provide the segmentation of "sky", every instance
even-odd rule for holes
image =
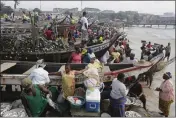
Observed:
[[[82,1],[82,8],[89,7],[93,8],[97,8],[101,10],[114,10],[115,12],[122,11],[129,11],[127,10],[133,11],[137,11],[140,13],[149,13],[159,15],[161,15],[166,12],[173,12],[175,15],[175,1]],[[29,9],[40,8],[40,2],[41,4],[41,10],[46,11],[52,11],[54,7],[55,8],[73,8],[78,7],[80,11],[81,9],[81,1],[40,1],[20,1],[19,7],[18,5],[17,8],[24,8]],[[14,3],[14,1],[3,1],[3,0],[1,1],[7,5],[7,6],[11,6],[13,9]]]

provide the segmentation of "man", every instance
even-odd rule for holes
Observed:
[[[38,60],[36,65],[37,67],[37,68],[33,70],[29,76],[29,77],[32,81],[33,84],[37,84],[44,85],[49,83],[50,81],[48,74],[49,73],[45,70],[44,69],[45,65],[46,66],[43,61],[44,60]]]
[[[125,106],[126,98],[125,98],[127,95],[129,90],[126,87],[124,83],[125,81],[125,75],[123,73],[119,73],[117,77],[117,81],[116,78],[114,81],[113,79],[112,85],[112,89],[110,93],[110,104],[109,111],[111,115],[111,117],[125,117]]]
[[[166,45],[165,52],[165,57],[164,60],[167,56],[167,62],[169,60],[171,49],[170,43],[169,42],[167,47]]]
[[[139,61],[135,58],[135,54],[133,53],[130,54],[130,57],[127,58],[127,62],[129,63],[133,63],[133,64],[138,62]]]
[[[52,109],[52,107],[50,107],[48,103],[46,98],[44,98],[41,92],[41,91],[47,94],[50,94],[50,92],[45,90],[46,89],[39,85],[33,85],[31,79],[27,78],[26,78],[22,80],[21,84],[24,89],[21,94],[21,96],[22,104],[23,104],[26,111],[29,117],[45,117],[47,111]]]
[[[83,12],[83,16],[80,21],[81,25],[82,39],[82,44],[85,45],[88,39],[88,30],[87,32],[88,28],[88,21],[86,17],[86,12]]]

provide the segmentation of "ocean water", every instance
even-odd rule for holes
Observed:
[[[140,48],[142,45],[141,40],[146,40],[148,43],[149,41],[153,44],[154,43],[163,44],[165,47],[170,41],[171,45],[171,53],[170,58],[175,57],[175,29],[172,28],[174,27],[168,27],[166,30],[164,26],[159,28],[157,27],[150,28],[136,27],[125,28],[124,30],[127,34],[127,38],[128,38],[130,42],[130,47],[134,50],[132,50],[135,54],[136,58],[140,59],[141,50]],[[164,68],[162,71],[155,73],[154,78],[154,80],[152,84],[151,89],[147,88],[145,90],[147,94],[147,108],[151,110],[158,111],[159,111],[158,106],[159,97],[158,99],[159,92],[154,91],[155,88],[160,86],[161,82],[163,81],[162,77],[163,73],[167,72],[171,72],[172,73],[172,77],[171,81],[173,82],[174,88],[175,90],[175,62],[173,62],[173,63]],[[174,103],[172,103],[170,110],[170,116],[175,116],[175,100]]]

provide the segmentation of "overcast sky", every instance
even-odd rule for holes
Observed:
[[[87,7],[95,8],[99,8],[101,10],[114,10],[115,12],[122,11],[126,11],[130,10],[133,11],[137,11],[140,13],[150,13],[154,14],[161,15],[166,12],[171,12],[175,13],[175,1],[82,1],[82,8]],[[41,9],[44,11],[52,11],[54,7],[55,8],[71,8],[78,7],[80,11],[81,7],[81,1],[41,1]],[[40,1],[20,1],[20,3],[18,7],[16,8],[24,8],[29,9],[40,8]],[[14,2],[12,1],[1,1],[3,2],[8,6],[14,7]]]

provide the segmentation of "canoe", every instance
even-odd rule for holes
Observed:
[[[23,53],[18,56],[22,58],[18,59],[21,61],[37,61],[37,60],[42,58],[43,59],[47,62],[55,62],[66,63],[71,54],[74,50],[64,50],[66,51],[61,51],[45,52],[33,52]],[[92,50],[95,54],[97,58],[98,58],[102,57],[109,48],[113,45],[116,40],[118,40],[123,33],[119,33],[119,34],[116,33],[112,39],[105,41],[103,43],[87,47],[87,48],[91,48]],[[15,58],[17,55],[17,53],[13,52],[1,52],[3,51],[0,52],[1,56],[1,60],[16,60]]]
[[[15,61],[1,60],[1,70],[4,70],[2,71],[1,72],[1,100],[7,100],[9,99],[14,100],[18,98],[19,100],[19,95],[22,89],[21,86],[21,80],[29,76],[30,72],[35,68],[36,68],[35,62],[19,61]],[[124,73],[126,77],[135,76],[137,77],[140,74],[144,73],[148,71],[154,66],[162,60],[164,56],[164,54],[160,54],[155,57],[152,58],[151,61],[144,64],[131,64],[127,63],[111,64],[106,64],[100,72],[100,76],[101,80],[106,84],[104,85],[111,83],[112,80],[116,77],[118,73]],[[55,72],[59,70],[65,63],[58,63],[46,62],[46,65],[44,69],[48,71],[49,72]],[[51,80],[50,86],[60,86],[61,84],[61,77],[59,76],[49,76]],[[75,79],[76,83],[76,87],[79,87],[83,85],[84,78],[81,74],[79,75],[77,75]],[[74,70],[80,70],[85,68],[87,64],[71,64],[71,68]]]
[[[36,68],[35,62],[19,61],[15,61],[1,60],[0,64],[1,64],[1,74],[1,100],[3,101],[10,100],[14,100],[19,99],[19,95],[22,89],[21,86],[21,80],[27,77],[28,77],[32,70]],[[164,54],[161,54],[157,56],[152,58],[151,61],[145,64],[131,64],[127,63],[111,64],[106,64],[100,72],[100,77],[102,81],[103,81],[105,85],[111,83],[112,80],[116,77],[118,73],[124,73],[126,77],[135,76],[137,77],[140,74],[144,73],[148,71],[154,66],[162,60],[164,56]],[[65,63],[58,63],[46,62],[46,65],[44,69],[48,71],[49,72],[55,72],[59,70]],[[49,76],[51,80],[50,86],[60,86],[61,84],[61,77],[59,76]],[[82,87],[83,85],[84,77],[80,75],[77,75],[75,79],[76,83],[76,87]],[[71,64],[71,68],[74,70],[80,70],[85,68],[87,64]]]

